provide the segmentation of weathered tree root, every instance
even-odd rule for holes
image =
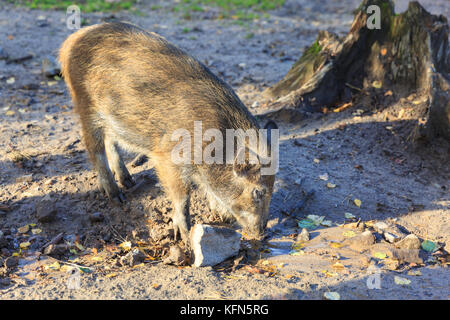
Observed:
[[[320,111],[324,108],[333,108],[355,99],[355,89],[360,88],[360,92],[373,94],[373,88],[384,88],[383,94],[388,89],[394,91],[398,98],[406,97],[412,93],[416,93],[425,97],[424,102],[415,106],[418,122],[421,127],[420,131],[430,137],[440,135],[450,139],[450,115],[449,88],[450,72],[449,27],[445,16],[430,15],[418,2],[411,2],[406,12],[395,15],[393,2],[389,0],[364,0],[356,11],[354,21],[348,34],[343,39],[328,31],[319,32],[317,39],[304,53],[282,80],[266,92],[275,100],[270,104],[269,113],[280,115],[284,114],[283,119],[287,120],[286,112],[291,110],[294,118],[303,111]],[[371,16],[366,9],[373,4],[380,8],[380,29],[369,29],[367,23]]]

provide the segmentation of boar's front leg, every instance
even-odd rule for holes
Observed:
[[[186,246],[189,246],[189,239],[190,221],[189,210],[190,188],[183,180],[179,171],[170,161],[163,161],[162,159],[158,159],[155,163],[155,167],[160,183],[162,184],[167,195],[172,202],[173,210],[172,220],[174,231],[175,242],[180,235]]]
[[[108,165],[105,149],[104,136],[103,130],[95,125],[95,124],[84,117],[81,117],[82,129],[84,140],[91,160],[98,175],[98,181],[100,190],[106,193],[107,197],[117,203],[124,202],[125,198],[114,180],[112,173]]]
[[[111,138],[105,137],[105,145],[106,153],[108,160],[109,166],[111,170],[119,181],[125,188],[129,189],[135,185],[135,183],[125,165],[117,149],[117,145]]]

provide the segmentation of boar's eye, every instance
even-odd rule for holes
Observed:
[[[255,201],[259,201],[262,200],[266,193],[266,189],[265,188],[261,189],[254,188],[252,192],[252,196]]]

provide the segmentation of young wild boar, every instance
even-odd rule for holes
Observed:
[[[274,174],[261,175],[261,163],[249,162],[249,153],[259,154],[245,143],[245,162],[194,163],[193,159],[187,163],[178,163],[173,160],[172,150],[180,143],[171,136],[182,127],[194,136],[194,124],[201,122],[202,130],[217,129],[225,135],[226,129],[259,130],[257,122],[229,86],[212,74],[207,67],[160,36],[127,23],[105,23],[83,28],[68,37],[61,47],[59,56],[65,81],[70,91],[76,112],[80,116],[85,144],[92,162],[98,174],[99,186],[110,199],[122,202],[124,198],[113,176],[127,189],[135,184],[117,150],[118,145],[129,151],[146,155],[151,159],[158,177],[173,206],[173,221],[175,240],[179,234],[186,245],[190,226],[189,217],[189,195],[192,185],[196,185],[206,193],[213,209],[229,213],[252,235],[259,237],[263,234],[267,219],[274,181]],[[276,125],[272,121],[265,127],[276,130]],[[201,148],[206,147],[206,141],[201,141]]]

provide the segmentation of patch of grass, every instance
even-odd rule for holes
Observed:
[[[196,12],[207,11],[207,6],[214,6],[219,7],[222,9],[218,17],[219,19],[230,18],[234,20],[252,20],[260,18],[260,13],[262,13],[264,18],[268,18],[269,16],[265,11],[276,9],[284,4],[285,0],[182,0],[179,4],[173,7],[172,11],[177,11],[184,10],[184,15],[182,16],[186,19],[191,19],[191,13]]]
[[[136,1],[137,0],[132,0],[116,2],[108,2],[105,0],[75,0],[77,1],[69,0],[7,0],[8,2],[29,7],[32,9],[36,9],[49,10],[47,9],[65,10],[71,5],[75,4],[80,8],[81,12],[87,13],[92,12],[103,12],[108,11],[129,10]]]

